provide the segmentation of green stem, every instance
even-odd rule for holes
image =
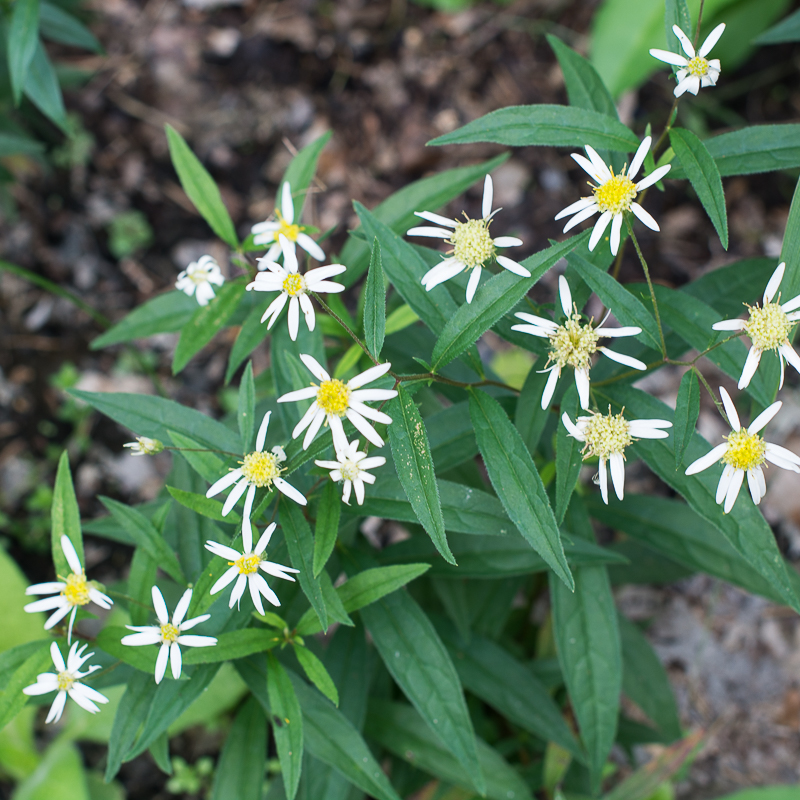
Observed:
[[[699,10],[697,23],[694,40],[694,46],[696,50],[699,40],[701,25],[704,7],[705,0],[701,0]]]
[[[320,297],[317,293],[311,292],[312,295],[326,312],[335,319],[376,366],[382,364],[368,349],[365,344],[350,328],[345,321],[338,316]],[[394,377],[394,373],[389,372]]]
[[[635,235],[629,218],[626,215],[625,219],[631,240],[632,240],[644,272],[648,286],[661,342],[662,357],[666,360],[668,358],[666,345],[658,306],[648,266]]]

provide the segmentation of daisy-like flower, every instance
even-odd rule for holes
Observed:
[[[720,74],[720,59],[707,60],[706,57],[722,35],[726,25],[723,23],[714,28],[696,52],[689,38],[676,24],[672,29],[687,56],[654,48],[649,51],[652,56],[664,62],[680,67],[677,73],[678,83],[674,90],[674,96],[679,97],[687,91],[697,96],[700,87],[715,86]]]
[[[242,537],[252,536],[250,522],[253,503],[257,487],[271,489],[273,485],[281,492],[302,506],[307,504],[305,496],[280,476],[285,470],[281,465],[287,458],[282,447],[276,446],[269,452],[264,452],[266,438],[271,412],[266,412],[257,435],[255,451],[244,455],[244,460],[239,462],[241,466],[230,471],[211,486],[205,496],[211,498],[235,483],[223,506],[222,515],[226,516],[232,509],[243,494],[247,491],[242,519]]]
[[[366,452],[358,450],[359,440],[355,439],[345,448],[336,452],[337,461],[315,460],[315,465],[330,470],[330,478],[336,482],[343,481],[343,502],[348,505],[352,489],[354,488],[358,504],[362,506],[365,495],[364,483],[373,484],[376,478],[367,471],[386,464],[386,459],[381,456],[368,458]]]
[[[299,570],[266,560],[264,552],[276,527],[276,523],[270,523],[253,550],[252,533],[248,525],[248,533],[243,532],[242,549],[241,553],[231,547],[208,540],[204,546],[215,555],[228,559],[230,567],[212,587],[210,591],[211,596],[218,593],[236,579],[230,598],[229,608],[239,603],[247,585],[253,602],[260,615],[265,613],[261,598],[261,594],[274,606],[280,606],[280,601],[265,579],[259,573],[259,569],[271,576],[294,582],[294,578],[289,573],[298,573]]]
[[[637,194],[657,182],[669,172],[671,165],[663,165],[638,182],[634,182],[649,150],[652,139],[648,135],[641,143],[628,169],[624,167],[619,174],[614,174],[613,168],[607,165],[590,145],[584,146],[588,159],[579,153],[573,153],[572,157],[590,176],[596,183],[592,188],[592,196],[583,198],[562,210],[554,219],[558,220],[568,216],[573,216],[563,229],[564,233],[599,212],[600,216],[595,225],[589,241],[589,250],[593,251],[611,222],[610,246],[612,254],[616,255],[619,247],[621,229],[625,213],[630,211],[645,225],[656,232],[660,230],[656,220],[635,201]]]
[[[78,643],[73,643],[69,651],[66,664],[56,642],[51,642],[50,653],[57,673],[39,673],[36,683],[23,688],[23,693],[29,696],[43,695],[54,691],[58,692],[46,718],[46,723],[59,722],[69,695],[80,707],[94,714],[101,710],[95,703],[105,704],[109,702],[108,698],[89,686],[84,685],[81,681],[94,672],[102,668],[98,665],[91,666],[84,672],[80,671],[85,662],[93,656],[93,652],[84,655],[87,645],[78,648]]]
[[[388,425],[393,422],[389,415],[365,405],[369,401],[384,401],[397,396],[397,391],[381,389],[361,389],[364,385],[375,380],[390,370],[391,364],[387,362],[370,368],[346,382],[330,377],[329,373],[310,355],[301,353],[300,357],[319,383],[300,390],[290,392],[277,399],[279,403],[315,398],[313,402],[292,433],[292,439],[296,438],[307,428],[302,447],[307,450],[323,423],[327,421],[332,433],[335,451],[340,452],[349,447],[341,418],[346,417],[365,438],[378,447],[384,446],[384,441],[378,434],[368,420]]]
[[[204,255],[198,261],[190,263],[186,269],[179,273],[175,286],[179,291],[183,291],[189,297],[194,295],[199,305],[206,306],[215,296],[214,285],[222,286],[225,281],[218,264],[211,255]]]
[[[755,418],[747,429],[742,427],[735,407],[727,391],[720,386],[720,394],[732,431],[724,443],[718,445],[702,457],[693,462],[685,471],[686,476],[701,472],[719,462],[725,465],[717,488],[716,503],[724,504],[723,513],[728,514],[734,506],[746,474],[752,499],[757,506],[766,493],[766,484],[763,470],[766,460],[784,469],[800,473],[800,457],[783,447],[765,441],[758,433],[768,424],[781,408],[782,402],[776,401]]]
[[[634,441],[641,438],[653,439],[667,438],[669,434],[663,429],[672,427],[672,422],[656,419],[629,420],[624,417],[624,412],[613,416],[609,408],[607,416],[594,412],[589,416],[581,416],[573,423],[566,412],[562,416],[562,421],[571,436],[584,444],[583,453],[584,460],[594,455],[599,458],[599,483],[603,501],[608,505],[608,481],[606,467],[608,461],[615,491],[619,499],[623,500],[625,475],[624,468],[625,458],[624,451]]]
[[[313,306],[308,296],[308,292],[335,293],[343,291],[345,287],[341,284],[326,279],[345,272],[346,266],[339,264],[334,264],[309,270],[302,276],[298,271],[298,262],[294,250],[288,246],[288,240],[281,234],[279,238],[283,249],[284,265],[282,266],[265,258],[259,259],[259,269],[265,264],[266,271],[257,273],[254,281],[247,285],[246,289],[262,292],[281,292],[276,299],[269,305],[261,319],[262,323],[269,318],[267,329],[271,329],[288,300],[288,324],[290,336],[294,342],[297,337],[300,311],[302,309],[309,332],[315,329],[315,315]]]
[[[130,448],[132,456],[153,455],[160,453],[164,450],[164,444],[159,440],[146,437],[136,437],[135,441],[123,445],[123,447]]]
[[[551,345],[547,363],[553,365],[545,369],[549,374],[541,400],[541,409],[546,409],[550,404],[563,368],[568,366],[573,368],[581,406],[585,410],[589,408],[590,383],[589,375],[593,353],[600,352],[619,363],[644,371],[647,365],[637,359],[597,345],[599,338],[610,337],[617,338],[641,334],[641,328],[632,326],[615,328],[603,327],[611,311],[597,327],[593,326],[593,320],[584,323],[572,300],[571,292],[566,278],[562,275],[559,279],[559,296],[562,309],[567,319],[561,326],[548,319],[524,312],[514,314],[526,323],[512,326],[513,330],[548,339]]]
[[[159,624],[151,626],[125,626],[136,633],[122,637],[121,644],[129,646],[138,646],[160,644],[160,649],[157,657],[154,676],[157,684],[161,682],[165,674],[168,660],[170,661],[172,674],[175,680],[180,678],[182,667],[181,645],[187,647],[207,647],[216,645],[218,640],[214,637],[197,635],[185,635],[184,632],[209,619],[211,615],[207,614],[183,621],[191,602],[192,589],[187,589],[179,601],[170,620],[164,598],[157,586],[153,586],[151,593],[156,614]]]
[[[408,235],[443,239],[454,248],[447,254],[452,255],[428,271],[421,280],[427,291],[467,270],[472,270],[466,292],[466,303],[471,303],[479,284],[482,268],[493,259],[502,267],[521,277],[530,277],[530,272],[520,264],[507,257],[496,253],[496,249],[523,245],[517,237],[503,236],[492,238],[489,229],[493,217],[500,209],[492,210],[493,198],[493,184],[490,175],[485,177],[481,219],[471,219],[464,213],[465,221],[454,220],[426,211],[414,213],[418,216],[443,227],[415,227],[407,231]]]
[[[269,244],[269,249],[264,258],[259,265],[260,270],[266,269],[269,262],[274,261],[281,252],[280,235],[287,239],[287,246],[283,248],[285,254],[287,248],[295,255],[297,244],[316,260],[322,262],[325,258],[325,254],[321,247],[305,232],[305,227],[294,223],[294,207],[291,188],[288,182],[283,183],[281,197],[281,209],[275,208],[276,221],[269,220],[253,225],[251,231],[254,235],[254,245]]]
[[[68,642],[70,642],[74,621],[78,608],[92,602],[105,609],[111,608],[113,601],[88,582],[76,551],[71,541],[66,535],[62,535],[60,542],[63,553],[72,572],[67,577],[58,576],[61,580],[33,585],[26,588],[26,595],[39,595],[57,593],[53,596],[35,601],[26,605],[23,610],[32,613],[54,610],[45,623],[44,629],[49,630],[69,614],[68,633]]]
[[[780,303],[779,287],[785,272],[785,261],[778,265],[770,279],[764,292],[762,305],[747,306],[750,312],[747,320],[735,319],[724,320],[714,324],[713,329],[719,331],[745,331],[752,343],[738,385],[740,390],[748,386],[758,367],[763,353],[767,351],[775,351],[779,359],[781,370],[780,388],[783,386],[786,361],[800,373],[800,358],[790,343],[789,334],[794,325],[800,320],[800,295],[796,296],[784,304]],[[777,302],[772,301],[778,292]]]

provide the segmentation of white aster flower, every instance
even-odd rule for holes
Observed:
[[[773,301],[784,275],[785,262],[781,262],[769,280],[764,293],[762,306],[748,306],[750,314],[747,320],[735,319],[724,320],[714,324],[713,329],[719,331],[745,331],[751,340],[752,344],[738,384],[740,390],[748,386],[758,367],[763,353],[767,351],[775,351],[779,359],[781,370],[780,388],[783,388],[786,361],[800,373],[800,357],[793,348],[789,339],[789,334],[796,322],[800,321],[800,295],[781,305],[779,292],[777,302]]]
[[[227,516],[241,496],[247,491],[242,519],[242,535],[251,537],[250,516],[257,487],[270,489],[273,485],[281,492],[302,506],[307,504],[305,496],[280,476],[286,469],[279,466],[287,459],[282,447],[276,446],[269,452],[264,452],[265,443],[271,412],[266,412],[257,435],[255,451],[244,455],[244,460],[240,462],[241,466],[231,470],[208,489],[206,497],[211,498],[235,483],[223,506],[222,515]]]
[[[108,698],[92,688],[79,682],[102,667],[98,665],[91,666],[84,672],[79,671],[84,663],[93,656],[93,652],[84,655],[87,645],[85,644],[78,649],[78,643],[73,643],[69,651],[66,664],[56,642],[51,642],[50,653],[57,673],[42,673],[37,676],[37,682],[24,688],[23,693],[29,696],[35,696],[57,691],[58,693],[52,704],[45,723],[58,722],[62,715],[68,695],[81,707],[93,714],[100,711],[96,703],[104,704],[109,702]]]
[[[343,426],[342,418],[346,416],[358,431],[378,447],[384,446],[384,441],[367,420],[389,425],[393,420],[384,413],[365,405],[370,401],[384,401],[397,396],[397,391],[381,389],[360,389],[366,384],[375,380],[390,370],[392,364],[386,363],[372,367],[345,383],[338,379],[332,379],[328,373],[311,355],[301,354],[300,358],[321,384],[290,392],[278,398],[278,403],[315,399],[293,431],[292,438],[296,438],[308,427],[303,443],[303,448],[307,449],[325,421],[332,431],[334,447],[337,452],[348,448],[348,441]]]
[[[26,595],[38,595],[56,593],[54,596],[35,601],[26,605],[23,610],[32,613],[55,610],[45,623],[44,630],[50,630],[69,613],[68,634],[68,642],[71,642],[72,629],[78,608],[92,602],[105,609],[110,609],[114,602],[88,582],[76,551],[71,541],[66,535],[62,535],[60,542],[63,553],[72,572],[66,577],[58,576],[61,580],[33,585],[26,588]]]
[[[157,657],[154,676],[158,685],[165,675],[168,660],[170,661],[172,674],[175,680],[180,678],[182,667],[181,645],[187,647],[207,647],[217,645],[216,637],[193,635],[185,635],[184,632],[209,619],[211,615],[206,614],[184,621],[185,616],[191,603],[192,589],[187,589],[177,604],[171,620],[163,597],[157,586],[153,586],[151,593],[156,614],[159,624],[151,626],[125,626],[129,629],[137,632],[122,638],[121,643],[128,646],[138,646],[160,644],[160,649]]]
[[[175,288],[183,292],[190,297],[194,295],[199,305],[206,306],[215,296],[213,285],[222,286],[225,280],[217,263],[211,255],[204,255],[196,262],[190,263],[186,269],[179,273],[176,283]]]
[[[677,73],[678,83],[674,90],[674,96],[679,97],[687,91],[697,96],[700,87],[715,86],[720,74],[720,59],[707,60],[706,57],[724,32],[726,26],[723,22],[710,33],[696,53],[694,48],[688,37],[677,25],[673,25],[672,30],[680,42],[687,57],[668,51],[653,48],[649,51],[652,56],[664,62],[680,67]]]
[[[727,391],[720,386],[720,394],[732,431],[725,442],[716,446],[704,456],[693,462],[685,471],[686,476],[701,472],[719,462],[725,464],[717,489],[716,502],[724,505],[723,513],[728,514],[734,506],[746,474],[752,499],[757,506],[766,493],[766,484],[762,466],[768,461],[784,469],[800,473],[800,457],[783,447],[767,442],[758,434],[780,410],[782,402],[776,401],[755,418],[747,430],[742,427],[735,407]]]
[[[646,365],[638,359],[610,350],[604,346],[598,346],[597,341],[604,336],[617,338],[638,335],[642,328],[632,326],[615,328],[603,327],[610,314],[610,310],[598,326],[593,326],[593,319],[585,324],[573,303],[570,289],[566,279],[563,275],[559,277],[559,295],[562,309],[567,319],[561,326],[548,319],[524,312],[514,314],[527,324],[512,325],[512,329],[550,340],[550,350],[547,363],[553,365],[544,371],[550,372],[541,400],[541,409],[546,409],[550,404],[563,368],[568,365],[573,368],[581,406],[585,410],[589,408],[590,385],[589,375],[593,353],[600,352],[619,363],[641,370],[646,370]]]
[[[589,250],[593,251],[611,222],[610,246],[612,254],[616,255],[619,247],[621,229],[625,213],[631,211],[641,222],[654,231],[660,231],[658,224],[644,208],[634,201],[638,193],[657,182],[669,172],[671,165],[663,165],[638,182],[633,182],[643,164],[652,140],[648,135],[639,146],[628,170],[624,167],[618,175],[614,175],[613,168],[607,165],[590,145],[584,146],[588,159],[575,152],[571,157],[590,175],[597,185],[592,186],[593,196],[583,198],[562,210],[554,219],[558,220],[573,215],[563,229],[564,233],[599,212],[600,216],[595,225],[589,241]]]
[[[283,183],[281,197],[281,209],[275,208],[276,221],[269,220],[253,225],[251,231],[254,235],[254,245],[269,244],[270,247],[263,261],[258,268],[263,270],[267,268],[267,262],[276,260],[281,251],[280,236],[285,237],[288,249],[295,255],[297,244],[316,260],[322,262],[325,258],[325,254],[321,247],[305,232],[305,227],[294,223],[294,207],[291,188],[288,182]]]
[[[599,460],[599,483],[603,501],[608,505],[608,481],[606,467],[608,461],[615,492],[621,501],[624,496],[624,466],[625,458],[624,451],[634,441],[641,438],[653,439],[667,438],[669,434],[663,429],[672,427],[672,422],[656,419],[626,420],[623,413],[613,415],[609,409],[607,416],[594,412],[589,416],[581,416],[573,423],[566,412],[562,416],[562,421],[571,436],[581,442],[585,443],[583,448],[584,460],[595,455]]]
[[[241,553],[231,547],[208,540],[204,546],[215,555],[228,559],[230,567],[212,587],[210,591],[211,596],[223,589],[236,579],[230,598],[229,608],[239,603],[244,592],[245,586],[249,587],[251,598],[258,612],[263,615],[264,611],[261,594],[274,606],[280,606],[280,601],[265,579],[258,573],[259,569],[272,576],[294,582],[294,578],[289,573],[298,573],[299,570],[266,560],[264,552],[276,527],[276,523],[270,523],[253,550],[252,533],[243,533],[242,549]]]
[[[373,484],[376,478],[367,471],[386,464],[386,459],[381,456],[368,458],[366,452],[358,450],[359,440],[355,439],[343,449],[336,451],[337,461],[316,460],[314,464],[330,471],[330,478],[336,482],[343,481],[343,492],[342,499],[345,504],[349,505],[351,490],[354,489],[359,506],[363,504],[365,493],[364,483]]]
[[[414,213],[419,217],[444,227],[415,227],[407,231],[408,235],[443,239],[454,247],[447,255],[453,255],[428,271],[421,280],[427,291],[466,270],[472,270],[466,292],[466,303],[471,303],[479,283],[482,269],[492,258],[502,267],[521,277],[530,277],[530,272],[520,264],[505,256],[496,254],[496,249],[522,245],[522,241],[516,237],[504,236],[492,238],[489,229],[493,217],[500,209],[492,210],[493,196],[493,184],[490,175],[485,177],[481,219],[471,219],[465,215],[465,222],[454,220],[426,211]]]
[[[247,285],[246,289],[262,292],[281,292],[276,299],[269,305],[261,319],[262,323],[270,318],[266,329],[271,329],[288,300],[288,326],[291,339],[295,342],[298,332],[299,314],[302,309],[309,332],[315,329],[315,315],[313,306],[308,296],[308,292],[335,293],[343,291],[345,287],[341,284],[326,279],[345,272],[346,267],[338,263],[310,270],[302,275],[298,272],[298,262],[294,250],[289,248],[289,241],[281,234],[279,238],[283,249],[284,265],[282,266],[264,257],[259,260],[259,269],[267,269],[257,274],[254,281]]]
[[[136,437],[135,441],[123,445],[122,447],[131,448],[131,455],[136,456],[160,454],[164,449],[163,443],[159,440],[146,437]]]

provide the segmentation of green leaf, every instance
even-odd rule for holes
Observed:
[[[516,306],[542,276],[553,265],[589,237],[591,232],[587,231],[545,249],[524,260],[521,264],[531,272],[531,278],[523,278],[506,270],[494,276],[480,289],[472,303],[466,303],[458,308],[445,325],[435,345],[432,356],[433,372],[437,371],[462,353],[493,325]]]
[[[527,376],[517,401],[514,424],[532,456],[536,450],[547,423],[553,413],[550,408],[541,409],[541,400],[549,373],[538,372],[534,367]]]
[[[328,481],[323,488],[322,495],[318,506],[314,538],[313,574],[316,578],[323,570],[336,544],[341,510],[340,491],[339,486],[332,481]]]
[[[14,800],[94,800],[89,792],[87,777],[91,774],[85,769],[82,754],[77,745],[67,736],[62,736],[53,741],[46,750],[36,770],[14,788]]]
[[[690,369],[682,377],[679,388],[674,419],[673,438],[675,445],[675,467],[677,471],[681,466],[684,454],[694,433],[700,410],[700,399],[699,382],[694,369]]]
[[[7,39],[9,74],[14,104],[19,105],[28,71],[34,56],[38,40],[39,0],[15,0],[11,9],[11,16]]]
[[[231,524],[238,524],[241,520],[240,516],[234,511],[229,512],[228,516],[223,517],[221,512],[223,504],[217,500],[198,493],[186,491],[167,485],[166,489],[175,500],[183,506],[203,516],[219,522]]]
[[[382,265],[380,243],[376,236],[373,241],[370,265],[364,292],[364,301],[363,322],[365,343],[374,357],[379,358],[385,337],[386,319],[385,311],[386,299],[385,279]]]
[[[164,539],[148,518],[143,515],[140,511],[107,497],[100,496],[100,500],[116,521],[134,540],[146,553],[158,563],[160,568],[182,586],[186,586],[186,579],[177,558]]]
[[[523,536],[542,557],[571,591],[574,584],[564,553],[557,524],[538,472],[523,441],[498,402],[484,392],[474,391],[470,395],[470,412],[479,448],[491,482],[509,516]]]
[[[323,630],[327,632],[328,624],[328,616],[318,575],[314,578],[313,565],[314,542],[311,530],[300,508],[292,500],[281,500],[281,522],[292,565],[299,570],[298,579],[302,590],[308,599],[317,615]]]
[[[156,581],[158,562],[154,559],[141,547],[136,547],[131,561],[127,585],[127,594],[131,597],[133,602],[129,602],[128,608],[132,624],[138,626],[146,624],[150,615],[151,595],[151,589]]]
[[[239,366],[266,338],[269,333],[266,326],[261,321],[264,309],[264,303],[258,303],[249,312],[242,325],[231,349],[225,376],[225,384],[229,383]]]
[[[281,766],[281,771],[288,800],[295,797],[299,783],[302,767],[304,744],[303,716],[297,696],[286,671],[271,653],[267,659],[267,685],[271,715],[270,719]]]
[[[759,45],[775,44],[800,41],[800,10],[798,10],[788,16],[756,38],[753,43]]]
[[[277,197],[282,197],[282,186],[286,181],[291,185],[295,215],[295,222],[299,222],[308,188],[316,172],[318,161],[323,148],[331,138],[332,132],[327,131],[312,142],[301,149],[292,159],[283,176]]]
[[[692,29],[692,21],[686,0],[666,0],[665,7],[665,15],[664,19],[667,48],[669,51],[685,55],[673,30],[673,25],[676,25],[690,36]]]
[[[597,267],[574,251],[567,256],[568,264],[574,268],[580,276],[622,325],[640,327],[642,331],[642,335],[653,348],[660,351],[661,341],[656,322],[643,303],[604,270]]]
[[[239,659],[258,653],[268,651],[280,644],[282,639],[276,635],[274,631],[254,628],[223,632],[217,635],[217,645],[212,647],[192,648],[183,653],[184,663],[188,665],[211,664]]]
[[[623,669],[622,680],[622,689],[626,696],[635,703],[671,742],[681,738],[682,732],[676,701],[666,672],[658,656],[640,629],[620,613],[618,619],[621,640]]]
[[[384,664],[396,682],[447,750],[453,754],[481,795],[485,792],[485,780],[478,760],[475,736],[459,679],[449,655],[427,616],[407,592],[396,592],[362,609],[361,614]]]
[[[569,503],[578,481],[583,462],[581,453],[582,443],[569,435],[565,425],[561,424],[557,426],[556,441],[556,504],[555,513],[556,519],[559,524],[563,522]],[[579,400],[576,386],[573,381],[563,396],[560,407],[562,412],[566,412],[571,420],[575,421],[580,412]]]
[[[798,800],[798,789],[796,785],[788,785],[784,786],[768,786],[751,789],[747,789],[739,791],[723,796],[718,800]]]
[[[322,662],[308,649],[296,643],[294,646],[296,656],[309,680],[332,702],[337,706],[339,705],[339,693],[334,683]]]
[[[416,515],[443,558],[450,563],[456,564],[448,546],[441,506],[427,434],[424,423],[413,399],[400,384],[397,398],[391,401],[388,410],[394,422],[389,428],[389,438],[397,474]]]
[[[30,63],[24,85],[24,93],[33,104],[49,119],[66,134],[66,114],[56,72],[40,40],[37,40],[33,57]]]
[[[511,106],[494,111],[469,123],[463,127],[432,140],[428,145],[461,144],[479,142],[490,142],[520,147],[535,145],[570,147],[582,147],[588,144],[595,148],[623,152],[634,152],[640,143],[637,137],[622,123],[606,114],[584,108],[543,104],[526,106]]]
[[[0,731],[22,710],[28,701],[28,696],[23,693],[24,687],[37,683],[36,676],[52,664],[48,642],[43,642],[39,648],[25,659],[14,671],[0,695]]]
[[[44,0],[40,5],[39,18],[39,24],[42,35],[50,40],[102,54],[103,49],[99,42],[89,29],[71,14],[67,13],[58,6]]]
[[[782,282],[783,295],[790,299],[800,293],[800,180],[797,181],[785,229],[781,252],[781,261],[786,263],[784,278]]]
[[[686,129],[672,128],[670,132],[670,143],[714,226],[724,249],[728,249],[728,228],[725,198],[719,169],[703,143],[696,135]]]
[[[256,700],[251,697],[241,707],[228,734],[214,773],[214,781],[210,800],[262,800],[267,748],[267,727],[264,713]]]
[[[203,449],[200,443],[175,431],[169,430],[169,438],[175,447],[179,449],[180,455],[199,476],[205,481],[212,483],[216,482],[225,472],[226,460],[215,453]],[[198,502],[197,509],[204,508],[209,510],[216,507]],[[233,522],[233,517],[217,520],[225,522]],[[236,511],[230,511],[229,515],[235,515]]]
[[[248,362],[239,387],[237,420],[242,443],[242,453],[250,453],[253,448],[253,437],[255,425],[255,390],[252,366],[252,362]]]
[[[68,451],[64,450],[59,459],[51,509],[51,551],[57,575],[67,577],[73,570],[68,564],[61,545],[61,537],[65,535],[69,538],[75,549],[81,564],[85,567],[85,561],[80,521],[80,514],[70,471]]]
[[[478,788],[460,764],[431,732],[417,712],[405,704],[374,700],[370,704],[366,727],[368,735],[388,750],[415,767],[469,791],[471,796],[475,791],[492,800],[505,800],[515,798],[531,800],[532,796],[528,787],[517,771],[494,749],[480,739],[476,739],[477,751],[477,767],[487,776],[485,789]]]
[[[131,676],[116,712],[109,741],[105,778],[108,783],[117,773],[122,763],[133,744],[140,728],[150,711],[157,687],[151,674],[137,672]],[[141,648],[128,648],[134,650]]]
[[[245,288],[243,284],[229,282],[220,288],[213,299],[205,306],[199,307],[190,320],[182,327],[180,338],[173,357],[172,369],[173,375],[180,373],[192,357],[206,346],[232,315],[244,294]]]
[[[158,333],[178,331],[191,319],[198,309],[196,300],[179,291],[169,291],[146,302],[132,311],[118,323],[91,342],[90,349],[95,350],[140,338],[151,336]]]
[[[219,190],[214,180],[179,133],[171,125],[166,125],[166,131],[172,162],[184,190],[189,198],[217,236],[232,248],[236,249],[239,244],[232,220],[224,204]]]

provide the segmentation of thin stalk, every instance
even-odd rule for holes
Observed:
[[[644,272],[648,286],[661,341],[662,356],[665,360],[668,358],[666,345],[658,306],[648,266],[635,235],[629,218],[626,215],[625,219],[631,240],[632,240]]]
[[[350,328],[345,321],[338,316],[321,298],[317,293],[311,292],[312,295],[326,312],[335,319],[376,366],[380,365],[381,362],[369,351],[365,344]],[[393,373],[389,373],[395,377]]]

